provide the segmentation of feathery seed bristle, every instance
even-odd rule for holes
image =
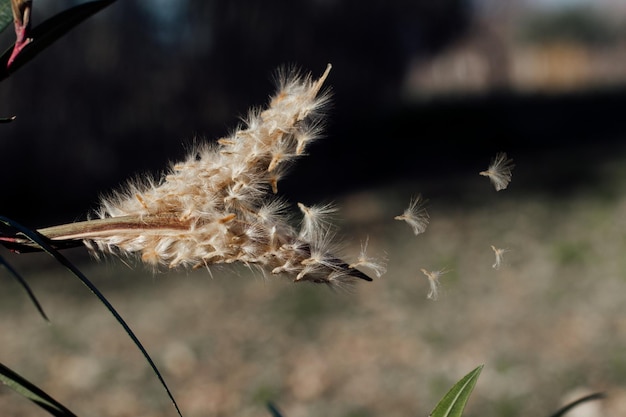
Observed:
[[[197,145],[183,161],[174,163],[160,181],[151,178],[130,181],[124,189],[102,198],[96,214],[99,219],[41,230],[54,240],[82,239],[92,251],[123,255],[137,254],[147,265],[175,267],[207,267],[214,264],[239,262],[251,266],[258,266],[267,272],[289,274],[297,281],[321,282],[335,286],[344,286],[356,279],[372,280],[366,275],[335,256],[335,237],[328,216],[335,211],[331,206],[299,206],[304,215],[300,232],[291,225],[284,201],[276,197],[279,182],[291,161],[304,155],[307,146],[321,135],[323,108],[328,103],[329,93],[320,91],[331,69],[329,64],[322,76],[317,80],[293,70],[282,70],[279,74],[279,91],[271,98],[268,108],[251,110],[241,126],[230,135],[210,144]],[[381,271],[362,254],[359,265],[372,266],[378,276]]]

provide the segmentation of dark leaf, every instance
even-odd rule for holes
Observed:
[[[0,255],[0,265],[3,265],[9,272],[24,289],[44,320],[49,321],[49,320],[43,309],[26,281],[6,260]]]
[[[91,16],[114,2],[116,0],[99,0],[81,4],[57,14],[34,28],[30,32],[31,42],[27,44],[15,58],[9,67],[8,62],[13,50],[13,45],[0,56],[0,80],[5,79],[11,74],[77,25]]]
[[[142,354],[161,383],[173,404],[179,416],[182,417],[179,407],[160,372],[146,350],[137,337],[125,321],[112,305],[97,288],[91,281],[66,258],[50,244],[49,239],[37,232],[29,229],[6,217],[0,215],[0,221],[6,225],[17,230],[23,235],[39,246],[47,253],[53,257],[61,264],[73,273],[105,306],[123,328]]]
[[[1,382],[18,393],[36,404],[50,413],[51,415],[59,417],[75,417],[77,416],[42,390],[24,378],[1,363],[0,364],[0,382]]]
[[[0,0],[0,32],[4,31],[8,27],[13,23],[13,17],[10,0]]]
[[[273,417],[283,417],[279,410],[277,408],[272,402],[268,402],[267,407]]]
[[[563,416],[572,409],[577,406],[585,402],[593,400],[603,399],[606,397],[604,393],[592,393],[594,394],[587,395],[564,406],[549,417],[559,417]]]

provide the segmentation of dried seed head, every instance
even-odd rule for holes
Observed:
[[[285,202],[275,197],[279,178],[285,173],[287,162],[304,154],[307,145],[320,135],[324,105],[328,102],[328,94],[319,91],[330,70],[330,64],[320,79],[314,80],[308,75],[283,70],[279,75],[279,89],[267,108],[250,111],[244,125],[227,137],[218,140],[216,144],[204,144],[195,147],[184,161],[173,164],[161,180],[145,179],[130,181],[124,190],[102,198],[100,207],[96,213],[99,219],[70,225],[71,231],[48,230],[53,239],[82,239],[93,250],[117,254],[137,254],[146,264],[173,267],[197,267],[223,263],[239,262],[275,273],[288,273],[298,281],[322,282],[333,285],[343,285],[357,278],[371,280],[368,276],[335,257],[335,238],[327,216],[335,211],[329,206],[299,206],[304,215],[300,232],[290,224]]]

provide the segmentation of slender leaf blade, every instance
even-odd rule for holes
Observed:
[[[430,417],[461,417],[468,399],[475,385],[484,365],[481,365],[470,372],[457,382],[439,402],[430,414]]]
[[[11,5],[11,0],[0,0],[0,33],[10,26],[13,21],[13,17]]]
[[[49,239],[36,231],[31,230],[8,218],[0,215],[0,222],[17,230],[33,242],[41,247],[43,251],[55,258],[58,262],[69,270],[101,301],[122,327],[140,351],[162,385],[180,417],[183,417],[180,409],[172,393],[154,362],[138,338],[126,322],[113,306],[90,280],[74,265],[49,243]]]
[[[33,28],[30,33],[31,42],[27,44],[15,58],[15,59],[9,67],[8,62],[13,50],[14,45],[7,49],[0,57],[0,80],[6,78],[23,65],[32,59],[42,51],[83,21],[117,0],[97,0],[78,5],[59,13],[43,22],[39,25]]]
[[[45,392],[0,362],[0,381],[7,386],[47,411],[52,415],[58,417],[76,417],[76,415]]]
[[[606,394],[601,392],[597,392],[599,393],[595,393],[587,395],[567,404],[555,412],[549,417],[561,417],[567,413],[572,409],[581,404],[593,400],[598,400],[606,398]]]
[[[4,257],[0,256],[0,265],[3,265],[9,272],[12,277],[22,286],[44,320],[50,322],[42,307],[26,280],[4,259]]]
[[[267,405],[267,407],[272,417],[284,417],[273,402],[268,402]]]

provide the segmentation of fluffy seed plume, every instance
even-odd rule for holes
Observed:
[[[425,207],[426,201],[422,199],[422,195],[418,195],[411,199],[408,208],[404,210],[403,214],[394,217],[395,220],[405,221],[406,223],[410,225],[413,231],[416,236],[426,231],[429,221],[429,215]]]
[[[361,250],[358,258],[356,262],[349,265],[350,268],[354,268],[361,267],[372,270],[379,279],[386,271],[386,266],[382,263],[373,258],[369,257],[367,254],[367,249],[369,241],[369,236],[361,246]]]
[[[437,300],[439,295],[440,282],[439,280],[441,276],[448,272],[448,271],[444,269],[440,270],[433,271],[429,271],[423,268],[421,270],[428,279],[430,288],[426,298],[433,300]]]
[[[486,176],[490,179],[496,190],[499,191],[507,188],[511,180],[512,175],[512,171],[514,167],[513,160],[507,158],[507,153],[501,152],[496,154],[491,163],[486,171],[481,171],[478,175]]]
[[[491,247],[495,254],[495,262],[492,266],[493,269],[499,269],[503,263],[504,253],[508,252],[510,250],[503,248],[496,248],[495,246],[491,245]]]
[[[298,206],[303,215],[299,236],[304,239],[313,239],[314,237],[327,232],[332,229],[332,215],[337,211],[336,207],[329,204],[325,205],[316,205],[308,207],[301,203],[297,203]]]
[[[173,164],[163,178],[130,182],[125,189],[102,198],[96,219],[39,230],[57,244],[70,240],[81,241],[97,254],[101,252],[119,255],[138,255],[147,265],[194,268],[236,262],[258,267],[264,271],[287,274],[297,281],[308,281],[341,286],[358,278],[371,281],[368,276],[345,263],[332,252],[335,244],[325,216],[332,210],[327,206],[317,207],[300,206],[304,216],[300,232],[293,227],[284,202],[275,196],[281,176],[285,174],[288,163],[304,154],[308,144],[319,136],[322,124],[323,108],[330,96],[320,90],[331,68],[330,64],[319,80],[293,71],[280,72],[278,90],[265,109],[251,111],[242,127],[216,143],[197,146],[184,161]]]

